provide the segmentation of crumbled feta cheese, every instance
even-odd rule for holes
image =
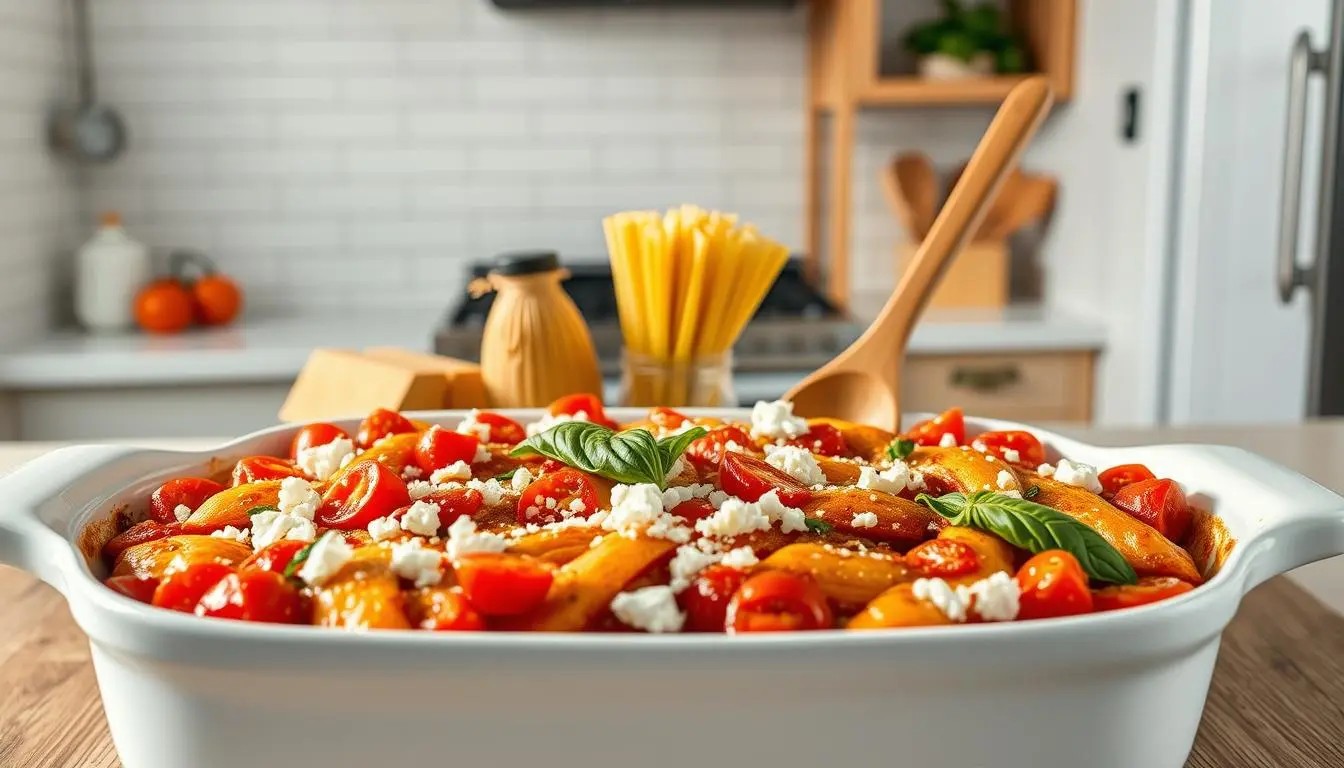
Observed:
[[[229,525],[221,529],[211,532],[210,536],[224,539],[228,539],[242,543],[247,543],[249,536],[249,530],[245,529],[240,529],[231,525]]]
[[[732,440],[726,440],[722,447],[723,452],[743,453],[747,452],[745,448]]]
[[[622,592],[611,601],[610,608],[613,614],[626,625],[652,633],[677,632],[681,630],[686,617],[678,608],[673,590],[667,586],[650,586],[631,592]]]
[[[706,498],[708,499],[712,507],[717,510],[721,508],[724,503],[731,497],[725,492],[720,490],[714,490],[708,494]]]
[[[996,477],[996,481],[997,487],[1001,490],[1015,489],[1017,486],[1017,481],[1015,476],[1011,471],[1005,470],[1000,470]]]
[[[687,588],[698,573],[721,559],[722,554],[706,552],[693,545],[680,546],[669,564],[670,576],[669,585],[673,592],[679,593]]]
[[[587,422],[592,421],[586,411],[578,411],[573,414],[545,414],[539,421],[525,425],[526,432],[529,437],[542,433],[561,423],[572,421],[582,421]]]
[[[415,480],[407,484],[407,488],[409,496],[412,500],[417,500],[429,495],[435,491],[434,483],[420,480]]]
[[[769,530],[771,521],[756,503],[750,503],[734,497],[727,497],[712,516],[696,521],[696,530],[706,536],[723,537],[731,537],[760,530]]]
[[[401,525],[398,520],[390,516],[381,517],[371,521],[368,526],[368,532],[375,542],[380,542],[395,538],[401,529]]]
[[[675,509],[681,503],[697,498],[705,498],[716,491],[713,485],[706,484],[697,484],[689,486],[676,486],[667,488],[662,495],[662,502],[664,509],[669,510]]]
[[[826,478],[818,462],[812,452],[804,448],[790,445],[766,445],[765,450],[767,463],[809,486],[824,482]]]
[[[912,587],[913,595],[916,599],[929,601],[944,614],[951,621],[960,623],[966,621],[967,609],[966,603],[947,582],[940,578],[920,578],[915,581]]]
[[[309,548],[307,557],[297,575],[305,582],[311,585],[320,585],[329,579],[353,558],[353,550],[341,535],[335,532],[329,532]]]
[[[649,483],[631,485],[619,484],[612,488],[610,514],[603,522],[604,528],[632,535],[644,526],[653,523],[663,513],[662,494],[656,485]]]
[[[566,509],[562,510],[562,515],[568,517],[572,515],[583,515],[587,510],[587,505],[580,498],[575,498],[568,504]]]
[[[512,490],[521,493],[533,482],[533,475],[527,467],[519,466],[513,474],[510,480],[510,486]]]
[[[898,494],[908,488],[915,488],[909,467],[905,463],[897,462],[887,469],[880,472],[872,467],[865,466],[860,468],[860,475],[855,487],[862,489],[881,491],[892,494]]]
[[[456,427],[455,431],[459,433],[474,435],[483,443],[488,443],[490,440],[490,425],[478,422],[477,419],[480,413],[478,409],[472,409],[464,420]]]
[[[1008,448],[1003,449],[1003,458],[1010,463],[1019,463],[1021,459],[1020,452],[1014,449]]]
[[[753,437],[763,437],[773,439],[792,439],[807,433],[809,428],[806,420],[793,414],[793,404],[787,401],[778,400],[774,401],[757,401],[753,407],[750,419],[751,423],[750,432]]]
[[[781,532],[786,534],[795,531],[807,531],[805,514],[802,510],[784,505],[780,500],[776,490],[772,490],[762,496],[757,503],[762,513],[772,521],[779,521],[781,526]]]
[[[1051,477],[1055,471],[1055,467],[1049,464],[1040,464],[1037,468],[1037,473],[1044,477]]]
[[[1014,489],[1012,490],[1004,490],[999,492],[1001,495],[1019,499],[1023,498],[1021,491]]]
[[[391,568],[399,576],[413,582],[417,588],[439,584],[442,578],[442,554],[435,550],[423,547],[419,539],[412,539],[406,542],[398,543],[392,546]]]
[[[759,563],[759,560],[750,546],[743,546],[731,550],[722,557],[721,564],[726,566],[744,570],[752,567]]]
[[[423,470],[417,466],[411,465],[407,465],[402,470],[401,476],[405,481],[417,480],[423,476]]]
[[[674,479],[680,476],[686,466],[683,458],[678,457],[673,464],[664,478],[664,484],[670,483]]]
[[[457,518],[448,528],[448,538],[445,548],[445,552],[450,561],[456,561],[460,556],[474,552],[502,552],[509,546],[508,539],[502,535],[477,531],[474,521],[469,517],[464,515]]]
[[[287,477],[282,480],[279,491],[278,500],[278,508],[281,513],[290,514],[310,520],[314,520],[317,509],[322,505],[321,497],[308,481],[297,477]]]
[[[852,526],[858,528],[870,528],[878,526],[878,517],[873,511],[865,512],[855,513],[851,521]]]
[[[313,541],[316,537],[316,528],[312,520],[295,514],[268,510],[251,515],[252,540],[254,548],[260,550],[281,539],[305,541]]]
[[[955,436],[951,433],[943,433],[938,444],[941,447],[954,447],[958,446],[958,442]]]
[[[503,501],[506,491],[497,479],[491,478],[484,481],[474,479],[466,481],[466,487],[482,494],[484,506],[497,506]]]
[[[400,520],[400,527],[405,530],[415,535],[426,536],[432,536],[437,534],[439,526],[439,515],[441,508],[439,504],[417,500],[409,507]]]
[[[987,621],[1009,621],[1016,618],[1020,607],[1020,588],[1016,580],[1005,572],[999,571],[968,586],[963,585],[956,588],[957,597],[981,618]]]
[[[1066,459],[1060,459],[1054,471],[1054,479],[1060,482],[1083,488],[1093,493],[1101,493],[1102,487],[1098,478],[1097,469],[1093,466],[1079,462],[1072,462]]]
[[[178,504],[174,509],[174,516],[178,522],[182,522],[189,518],[193,513],[194,510],[190,507],[184,504]]]
[[[347,438],[338,438],[329,443],[300,451],[296,459],[297,465],[306,473],[321,481],[327,480],[341,468],[354,459],[354,443]]]
[[[493,454],[488,450],[484,444],[478,444],[475,449],[475,453],[472,460],[473,464],[485,463],[491,461],[493,458]]]
[[[430,477],[431,482],[437,484],[444,483],[456,480],[466,480],[471,478],[472,474],[470,466],[466,462],[458,461],[452,464],[434,471]]]

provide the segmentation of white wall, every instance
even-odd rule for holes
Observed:
[[[48,326],[61,303],[58,277],[68,262],[68,250],[74,241],[72,227],[75,204],[75,178],[69,167],[45,151],[45,124],[49,107],[64,97],[71,81],[66,57],[64,4],[53,0],[0,0],[0,275],[0,344],[26,338]]]

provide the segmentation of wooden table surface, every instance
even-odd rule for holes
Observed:
[[[1247,597],[1224,639],[1199,735],[1186,768],[1309,768],[1344,765],[1344,618],[1327,609],[1299,587],[1282,577],[1269,581]],[[7,768],[120,768],[120,762],[111,743],[90,662],[87,643],[57,592],[20,572],[0,566],[0,738],[0,766]],[[1153,702],[1152,727],[1161,728],[1161,702]]]

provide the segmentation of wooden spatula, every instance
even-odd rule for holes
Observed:
[[[922,153],[914,152],[900,154],[882,173],[883,186],[890,204],[901,220],[911,240],[920,241],[926,236],[936,214],[939,192],[937,174],[930,159]]]
[[[1054,98],[1044,77],[1031,77],[1016,86],[1007,96],[915,256],[886,305],[871,326],[850,347],[791,390],[785,398],[794,402],[794,412],[803,416],[829,416],[898,431],[900,424],[899,387],[906,346],[913,327],[950,259],[962,248],[979,226],[995,193],[1046,115]]]

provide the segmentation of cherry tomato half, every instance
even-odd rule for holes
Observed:
[[[415,462],[427,474],[461,461],[471,465],[480,444],[478,436],[455,432],[436,425],[424,432],[415,448]]]
[[[842,432],[833,425],[819,423],[811,425],[807,433],[799,437],[788,441],[789,444],[805,448],[813,453],[828,456],[847,456],[850,452],[847,442]]]
[[[371,413],[360,423],[356,437],[356,445],[362,448],[368,448],[376,441],[389,435],[416,432],[416,427],[411,422],[399,413],[383,408],[378,408]]]
[[[348,468],[325,492],[316,519],[320,525],[339,530],[365,529],[372,520],[388,515],[398,508],[412,503],[406,485],[399,475],[377,461],[365,460]]]
[[[1030,432],[1018,430],[985,432],[974,438],[971,444],[973,448],[998,457],[1010,463],[1036,468],[1045,462],[1045,448],[1037,437]]]
[[[1126,464],[1109,468],[1101,472],[1098,477],[1103,489],[1102,496],[1106,498],[1112,497],[1122,488],[1128,485],[1142,481],[1155,479],[1155,475],[1144,464]]]
[[[800,507],[812,498],[812,490],[795,478],[760,459],[734,452],[727,452],[723,456],[719,469],[719,484],[723,491],[747,501],[755,502],[768,492],[775,490],[781,502],[790,507]]]
[[[289,477],[305,477],[303,472],[292,460],[268,456],[251,456],[239,460],[233,469],[231,485],[236,487],[243,484],[271,480],[277,480]]]
[[[459,589],[454,587],[435,586],[417,589],[406,593],[408,613],[416,626],[429,631],[481,631],[487,628],[482,617],[469,603]]]
[[[906,565],[929,577],[954,577],[974,573],[980,566],[979,556],[973,548],[963,542],[952,539],[935,539],[921,543],[914,547],[905,554]]]
[[[664,430],[674,430],[679,428],[689,420],[688,417],[673,409],[659,406],[650,409],[648,416],[650,422]]]
[[[1172,542],[1181,543],[1189,530],[1193,515],[1179,486],[1171,479],[1155,479],[1137,481],[1120,488],[1111,500],[1113,505],[1154,528]]]
[[[1094,608],[1087,577],[1077,559],[1071,554],[1062,550],[1046,550],[1030,558],[1019,570],[1016,576],[1021,592],[1018,619],[1034,619],[1059,617],[1090,613]]]
[[[715,510],[711,502],[703,498],[693,498],[680,502],[670,510],[670,515],[681,517],[691,523],[713,516]]]
[[[488,425],[490,429],[488,442],[495,443],[515,444],[523,441],[527,438],[525,428],[516,421],[500,414],[486,411],[476,413],[475,419],[477,423]]]
[[[517,509],[517,520],[520,525],[533,524],[544,525],[560,521],[566,517],[561,510],[567,510],[578,516],[585,517],[608,505],[610,498],[610,489],[604,482],[594,476],[572,468],[565,468],[542,475],[528,485],[519,499]]]
[[[931,419],[915,424],[905,436],[919,445],[928,446],[939,446],[945,434],[951,434],[959,446],[965,443],[965,429],[963,411],[958,407],[954,407]]]
[[[137,601],[144,603],[151,603],[159,583],[159,579],[149,578],[142,578],[132,575],[123,575],[108,578],[104,584],[110,588]]]
[[[458,581],[469,603],[480,613],[487,616],[513,616],[525,613],[537,607],[545,600],[554,578],[553,570],[541,561],[513,554],[480,552],[462,555],[453,565]]]
[[[743,430],[735,426],[726,426],[713,429],[707,434],[691,443],[686,450],[685,457],[703,471],[717,470],[724,454],[729,452],[725,448],[729,442],[748,451],[758,452],[755,441]]]
[[[240,571],[228,574],[202,595],[194,610],[195,614],[199,616],[268,623],[296,623],[300,619],[301,603],[298,591],[279,573],[260,569]]]
[[[342,429],[330,423],[317,422],[309,424],[301,428],[295,435],[292,441],[290,451],[290,458],[295,459],[305,450],[329,444],[339,439],[349,439],[349,435]]]
[[[155,606],[189,613],[194,611],[202,596],[224,578],[234,572],[233,567],[216,562],[197,562],[189,565],[182,569],[170,573],[163,578],[155,591],[152,602]]]
[[[153,520],[146,520],[135,525],[110,539],[103,547],[102,555],[109,564],[115,561],[121,553],[132,546],[173,536],[181,533],[181,524],[174,522],[163,524]]]
[[[729,602],[749,575],[742,570],[722,565],[712,565],[700,572],[688,588],[678,596],[679,603],[687,615],[685,630],[693,632],[724,632],[726,628],[726,616]]]
[[[439,505],[439,529],[442,530],[450,526],[460,517],[473,517],[484,504],[484,498],[480,491],[468,488],[449,488],[434,491],[420,498],[419,501]],[[400,520],[412,505],[406,505],[390,513],[394,519]]]
[[[308,542],[298,540],[282,539],[271,544],[262,549],[255,552],[239,565],[240,570],[263,570],[283,574],[290,563],[299,552],[308,546]]]
[[[1142,577],[1136,585],[1114,585],[1093,592],[1093,603],[1096,611],[1105,611],[1134,607],[1168,599],[1190,591],[1194,588],[1192,584],[1173,577]]]
[[[163,524],[177,523],[176,508],[181,504],[195,511],[206,499],[226,489],[219,483],[208,479],[196,477],[183,477],[167,481],[151,494],[148,514],[150,519]]]
[[[729,601],[725,618],[725,628],[728,633],[829,629],[833,627],[833,616],[826,596],[811,578],[783,571],[766,571],[754,575],[747,579]]]
[[[588,393],[580,393],[561,397],[552,402],[546,410],[553,416],[564,415],[577,416],[581,414],[587,420],[616,430],[619,426],[607,417],[601,399],[596,395]]]

